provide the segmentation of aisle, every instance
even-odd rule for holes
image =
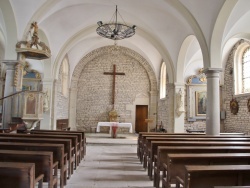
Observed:
[[[110,138],[108,134],[101,134],[99,133],[95,134],[87,134],[87,154],[82,162],[68,182],[66,188],[128,188],[126,187],[135,188],[153,188],[152,186],[153,182],[148,179],[147,172],[143,168],[137,157],[136,153],[137,147],[137,135],[131,134],[124,135],[120,135],[119,134],[120,138],[114,139]]]

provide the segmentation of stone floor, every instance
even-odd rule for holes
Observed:
[[[87,134],[87,147],[86,155],[84,159],[74,173],[68,182],[66,188],[133,188],[153,188],[153,182],[149,180],[147,173],[143,168],[137,157],[137,135],[133,134],[119,134],[117,139],[111,138],[109,134],[95,133]]]

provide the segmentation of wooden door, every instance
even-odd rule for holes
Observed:
[[[145,119],[148,119],[148,105],[136,105],[136,114],[135,131],[136,133],[143,132],[147,132],[148,130],[148,126],[146,122],[145,123]]]

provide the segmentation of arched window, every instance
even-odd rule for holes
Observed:
[[[160,83],[160,99],[162,99],[166,97],[166,83],[167,79],[166,70],[166,64],[167,63],[163,62],[161,68]]]
[[[245,43],[240,44],[237,49],[235,54],[234,67],[234,77],[235,83],[234,81],[235,94],[243,94],[250,93],[250,47],[249,43],[243,42]]]
[[[62,72],[61,76],[62,84],[62,93],[66,98],[68,94],[68,71],[69,73],[68,59],[66,58],[65,57],[62,63]]]
[[[250,47],[249,47],[244,51],[243,55],[242,64],[242,73],[243,71],[242,78],[242,82],[243,88],[242,86],[243,93],[250,93]]]

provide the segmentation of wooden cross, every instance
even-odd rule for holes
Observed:
[[[113,75],[113,80],[112,95],[112,101],[113,107],[114,109],[115,99],[115,81],[116,75],[125,75],[125,73],[120,72],[116,72],[116,66],[114,63],[113,68],[113,72],[104,72],[104,75]]]

